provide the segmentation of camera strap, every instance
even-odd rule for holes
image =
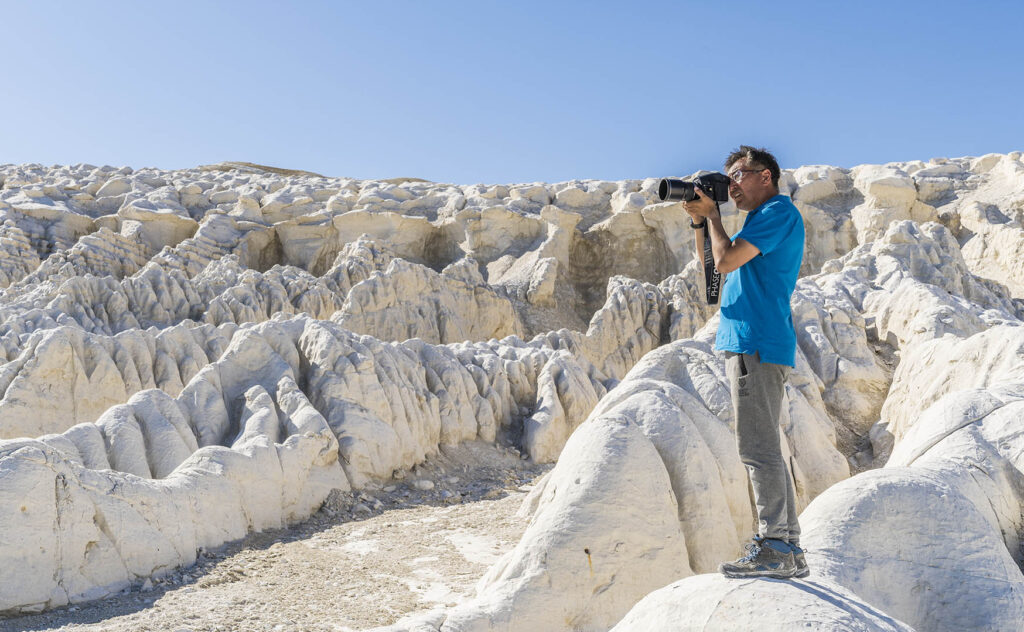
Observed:
[[[703,257],[704,275],[706,288],[706,299],[708,304],[717,304],[719,297],[721,286],[721,275],[715,266],[714,258],[711,243],[709,226],[706,226],[703,232]],[[716,201],[716,210],[720,210]],[[707,224],[710,220],[705,220]]]

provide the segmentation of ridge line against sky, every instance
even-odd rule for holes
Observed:
[[[692,2],[649,2],[630,5],[608,2],[392,2],[202,3],[194,1],[154,4],[119,2],[3,2],[6,28],[0,49],[7,63],[0,109],[0,163],[92,163],[173,169],[234,160],[364,179],[405,176],[456,183],[639,179],[721,168],[721,159],[741,142],[768,146],[786,169],[806,164],[855,165],[1024,150],[1024,79],[1017,27],[1024,22],[1024,5],[1008,2],[957,4],[940,2],[782,3],[775,5],[739,0],[714,6]]]

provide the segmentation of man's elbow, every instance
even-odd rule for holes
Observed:
[[[715,260],[715,266],[719,273],[723,274],[727,274],[737,269],[739,266],[734,263],[728,256],[723,256]]]

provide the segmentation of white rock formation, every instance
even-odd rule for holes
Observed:
[[[144,390],[99,414],[95,423],[76,424],[58,435],[0,441],[0,471],[10,472],[11,494],[22,493],[23,469],[33,470],[32,486],[47,477],[58,477],[82,503],[69,505],[58,496],[38,498],[30,514],[42,522],[12,522],[9,533],[32,527],[57,538],[80,522],[96,523],[91,506],[103,503],[84,491],[126,486],[120,498],[132,508],[132,520],[104,530],[110,549],[94,560],[88,537],[72,547],[56,540],[41,541],[39,554],[26,559],[16,537],[0,548],[2,563],[49,580],[5,592],[0,609],[37,609],[109,594],[133,581],[194,560],[196,547],[212,547],[255,530],[279,526],[310,515],[332,489],[362,488],[369,478],[383,479],[436,453],[439,446],[474,439],[491,441],[537,401],[542,372],[553,361],[596,392],[605,392],[596,369],[567,351],[554,349],[543,339],[527,344],[515,339],[437,347],[416,339],[395,345],[354,333],[332,322],[302,317],[237,327],[225,349],[196,372],[173,399],[160,390]],[[78,374],[54,378],[53,371],[77,368],[57,354],[39,349],[46,343],[94,363],[82,373],[88,379],[109,381],[123,390],[125,379],[118,366],[147,367],[143,332],[119,334],[111,339],[67,328],[42,332],[34,351],[57,366],[38,368],[29,356],[11,382],[18,396],[35,381],[80,379]],[[177,490],[196,468],[224,482],[185,485],[181,497],[202,496],[200,504],[221,507],[210,527],[192,524],[212,519],[177,504],[154,506],[168,484]],[[581,400],[573,389],[542,391],[546,402],[564,412],[557,422],[575,428],[597,400]],[[154,528],[150,542],[169,541],[160,554],[137,563],[127,542]],[[171,328],[157,337],[207,332],[211,349],[227,340],[209,326],[199,329]],[[11,418],[23,419],[25,397],[10,402]],[[183,542],[161,531],[178,528],[189,522]],[[74,392],[55,406],[83,404],[83,397]],[[255,472],[283,472],[269,482]],[[40,425],[61,423],[52,412]],[[200,529],[212,529],[201,537],[186,535]],[[146,380],[153,381],[161,365],[160,361]],[[93,394],[84,378],[82,388],[86,396]],[[558,438],[545,443],[557,452]],[[283,499],[267,506],[268,497]]]
[[[649,591],[688,572],[686,545],[677,515],[670,478],[654,444],[638,426],[627,420],[606,417],[593,420],[574,434],[564,453],[565,457],[548,477],[541,493],[543,504],[533,516],[520,545],[489,571],[481,581],[479,601],[449,614],[441,630],[543,629],[555,622],[566,629],[605,629],[611,626],[629,606]],[[635,559],[643,558],[650,562],[644,573],[635,573]]]
[[[646,593],[687,574],[713,571],[722,560],[730,558],[752,534],[753,522],[745,471],[736,452],[724,367],[705,344],[681,340],[648,353],[598,405],[568,441],[554,469],[533,491],[523,510],[530,514],[530,524],[520,543],[489,571],[479,584],[477,600],[450,611],[439,629],[447,631],[537,629],[559,621],[558,629],[605,630],[613,625]],[[785,426],[785,451],[794,469],[801,508],[820,490],[848,476],[847,464],[831,442],[834,437],[817,426],[822,419],[828,424],[820,398],[808,403],[794,386]],[[820,415],[808,414],[816,403]]]
[[[883,234],[889,225],[894,221],[910,219],[918,224],[938,219],[937,210],[918,199],[918,191],[913,178],[903,169],[894,165],[864,165],[854,169],[851,174],[857,189],[863,192],[865,199],[863,203],[853,208],[850,212],[860,243],[873,241]]]
[[[523,329],[510,301],[499,295],[487,285],[472,259],[462,260],[447,267],[439,274],[424,266],[394,258],[386,269],[353,287],[342,306],[331,318],[343,326],[354,331],[372,333],[382,338],[402,340],[417,337],[431,343],[443,343],[467,340],[483,340],[523,334]]]
[[[18,356],[0,367],[0,439],[59,432],[79,422],[94,421],[110,407],[123,402],[138,391],[157,388],[172,396],[177,396],[186,384],[204,367],[218,358],[227,347],[234,327],[190,326],[179,325],[156,333],[145,330],[129,330],[114,336],[89,334],[78,328],[66,326],[37,332],[30,337]]]
[[[692,576],[640,600],[650,592],[735,556],[753,528],[745,475],[732,446],[731,413],[721,362],[710,347],[716,322],[693,257],[692,233],[678,205],[657,203],[657,179],[463,186],[410,180],[362,181],[234,163],[177,171],[101,166],[0,165],[0,495],[11,510],[0,517],[0,611],[34,610],[102,596],[194,561],[197,549],[303,519],[334,489],[357,489],[428,459],[441,446],[472,440],[513,442],[535,462],[558,461],[523,510],[533,518],[524,538],[481,582],[478,598],[430,621],[434,630],[658,628],[647,622],[673,613],[725,629],[764,597],[785,603],[762,627],[780,626],[798,608],[812,625],[842,629],[908,629],[893,616],[921,629],[1013,629],[1021,613],[1020,386],[1024,381],[1023,162],[1018,153],[841,168],[815,165],[784,172],[780,185],[803,212],[808,238],[803,273],[792,302],[799,349],[782,424],[804,523],[814,582],[730,584],[717,577]],[[736,228],[743,215],[727,203],[726,223]],[[846,478],[883,463],[892,451],[891,467]],[[860,564],[878,545],[877,564]],[[962,529],[951,539],[947,515]],[[920,590],[892,591],[891,581]]]
[[[259,386],[251,386],[236,421],[244,429],[231,447],[210,446],[197,449],[188,414],[177,402],[153,390],[107,412],[100,423],[77,426],[59,438],[0,442],[0,471],[5,483],[0,490],[6,510],[0,518],[4,533],[12,536],[2,548],[0,610],[36,610],[101,597],[118,591],[145,577],[158,576],[179,565],[194,563],[198,549],[213,547],[256,530],[278,527],[310,515],[333,488],[345,489],[348,483],[338,464],[337,441],[323,417],[311,406],[290,377],[282,377],[272,396]],[[152,473],[166,477],[155,480],[144,477]]]
[[[926,410],[907,436],[899,441],[886,468],[864,473],[832,488],[817,498],[801,517],[808,560],[821,576],[844,586],[874,605],[920,629],[946,631],[971,629],[1016,630],[1024,618],[1024,576],[1021,572],[1021,534],[1024,527],[1024,466],[1020,424],[1024,411],[1024,380],[1011,385],[953,393]]]
[[[855,435],[863,436],[872,419],[880,415],[885,434],[900,436],[924,406],[956,385],[948,380],[948,364],[957,362],[957,355],[935,354],[936,345],[946,345],[945,339],[967,338],[993,327],[1015,333],[1020,327],[1020,306],[1007,298],[1007,288],[978,279],[969,272],[949,231],[935,222],[921,226],[905,221],[893,223],[878,241],[858,247],[845,256],[827,263],[820,274],[801,281],[801,287],[817,286],[832,300],[852,307],[862,314],[872,339],[898,349],[902,359],[894,372],[887,395],[882,392],[887,371],[871,369],[871,358],[864,354],[862,342],[850,356],[860,358],[858,366],[847,361],[835,375],[855,388],[833,395],[831,410],[839,420],[849,422]],[[964,370],[982,382],[991,378],[992,369],[967,355]],[[1015,363],[1011,351],[1003,365]],[[1000,350],[990,349],[997,356]]]
[[[1009,629],[1020,619],[1018,589],[1024,578],[1010,551],[1019,551],[1022,510],[1015,489],[1020,489],[1021,469],[973,449],[971,462],[993,473],[988,484],[943,460],[946,480],[898,469],[871,472],[834,486],[828,468],[807,467],[835,441],[835,434],[816,432],[818,415],[793,415],[796,403],[811,411],[828,409],[837,423],[863,439],[885,403],[910,409],[911,403],[887,391],[890,374],[872,349],[867,329],[868,318],[878,328],[869,335],[877,345],[888,339],[907,354],[928,347],[950,347],[985,324],[1000,324],[996,329],[974,334],[975,348],[1002,360],[978,363],[979,351],[959,353],[965,367],[974,366],[976,384],[985,385],[997,374],[1015,380],[1024,360],[1016,345],[995,345],[982,337],[1012,338],[1022,329],[1004,289],[975,279],[966,269],[948,230],[936,224],[893,223],[880,240],[827,265],[824,274],[802,281],[793,301],[799,340],[798,367],[792,384],[784,450],[790,453],[800,501],[819,497],[802,517],[810,562],[868,620],[842,623],[834,618],[835,595],[816,593],[809,611],[833,610],[826,623],[864,629],[908,629],[889,614],[923,629]],[[555,531],[582,532],[594,521],[608,527],[607,538],[645,528],[597,494],[567,502],[547,489],[564,472],[609,460],[608,449],[583,457],[568,448],[581,433],[599,432],[611,419],[647,427],[648,419],[671,419],[690,409],[681,401],[665,407],[650,397],[648,378],[655,376],[700,394],[705,411],[728,421],[730,414],[720,371],[699,370],[690,342],[668,345],[646,355],[622,382],[606,396],[572,438],[553,473],[533,494],[531,525],[520,544],[480,582],[477,601],[452,610],[434,629],[466,630],[519,629],[519,622],[539,617],[534,610],[548,608],[548,621],[569,621],[563,629],[607,629],[609,616],[604,612],[622,601],[615,592],[637,590],[629,581],[598,590],[575,583],[569,562],[546,566],[544,560],[569,555],[572,545],[553,537]],[[733,507],[745,501],[738,529],[721,520],[731,514],[705,498],[689,503],[679,497],[692,483],[671,476],[673,458],[700,470],[690,448],[658,449],[675,491],[692,572],[705,572],[737,553],[740,540],[751,535],[746,494],[733,496]],[[660,616],[702,607],[686,591],[659,595],[619,625],[643,627]],[[956,382],[942,366],[929,376],[919,364],[899,364],[920,406],[920,389],[909,374],[944,385]],[[631,578],[668,574],[668,560],[635,557]],[[720,501],[731,497],[707,470],[693,477],[707,496]],[[944,322],[941,309],[952,301],[968,306],[967,320]],[[760,595],[757,584],[736,586],[739,603],[753,604]],[[965,529],[954,541],[940,524],[946,514]],[[976,408],[973,416],[954,415],[946,425],[962,426],[989,410]],[[718,477],[735,454],[715,454]],[[988,570],[973,581],[961,577],[976,564]],[[993,595],[991,605],[971,605],[977,594]],[[892,578],[919,589],[893,592]],[[709,592],[709,612],[726,599]],[[565,599],[546,605],[541,596],[555,592]],[[926,513],[935,525],[921,530],[920,517]],[[910,290],[923,297],[918,303],[904,300]],[[955,582],[973,583],[974,589],[956,591]],[[717,522],[692,511],[705,506]],[[1001,438],[989,441],[1017,453]],[[729,619],[707,623],[731,629]],[[934,431],[942,422],[917,422]],[[910,545],[892,534],[906,534],[915,541]],[[607,466],[613,472],[629,469],[615,463]],[[706,436],[703,432],[683,431],[681,436]],[[588,516],[586,525],[576,523],[576,514]],[[697,340],[707,340],[710,332],[697,332]],[[949,412],[948,406],[938,406],[936,415]],[[876,562],[875,545],[885,553]],[[745,480],[739,467],[734,480]],[[896,458],[905,444],[898,440]],[[954,591],[963,601],[947,598]],[[703,561],[693,551],[708,555]]]
[[[867,603],[850,591],[833,582],[817,580],[795,581],[735,580],[716,574],[705,574],[681,580],[647,595],[613,628],[611,632],[631,632],[641,630],[653,632],[778,632],[803,629],[837,632],[854,630],[866,632],[913,632],[913,628]]]

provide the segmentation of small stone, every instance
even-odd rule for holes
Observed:
[[[417,479],[414,484],[415,488],[422,491],[426,491],[434,489],[434,484],[432,481],[425,479]]]
[[[395,491],[397,486],[393,485],[389,485],[384,487],[382,491],[386,493],[390,493]]]
[[[459,482],[459,478],[456,476],[451,476],[447,478],[447,482],[450,484],[456,484]]]
[[[153,583],[151,579],[147,578],[142,585],[141,591],[146,592],[153,590]]]
[[[370,513],[373,511],[366,504],[362,503],[357,503],[353,508],[354,513]]]

